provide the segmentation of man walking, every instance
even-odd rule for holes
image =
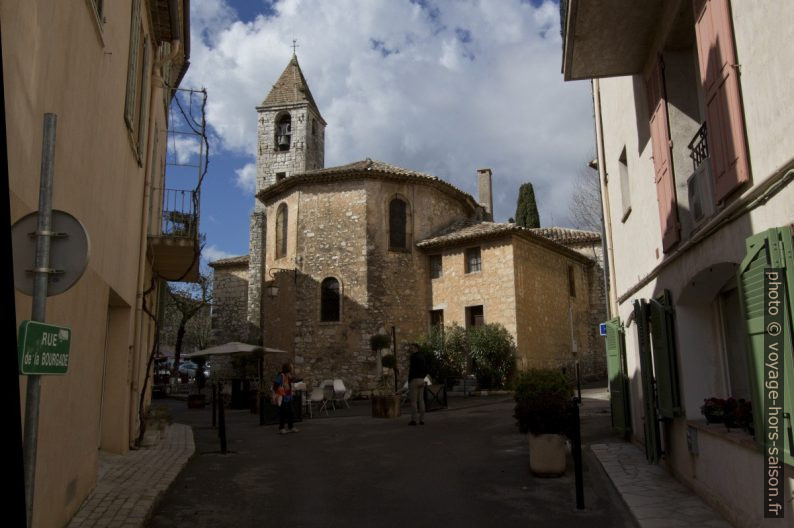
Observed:
[[[424,395],[425,377],[427,374],[427,368],[424,355],[420,352],[417,344],[413,343],[409,347],[410,352],[409,367],[409,399],[411,407],[411,420],[408,425],[414,426],[417,425],[417,407],[418,409],[419,425],[424,425],[425,404]]]

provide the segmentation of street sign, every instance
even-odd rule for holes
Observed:
[[[23,321],[19,328],[18,341],[18,349],[19,369],[21,374],[65,374],[68,368],[71,332],[70,328],[34,321]]]
[[[599,330],[600,336],[606,336],[607,334],[606,327],[606,323],[600,323],[599,326]]]
[[[66,291],[78,281],[86,268],[90,251],[90,245],[87,233],[83,225],[72,215],[63,211],[52,210],[49,273],[47,296],[57,295]],[[27,295],[33,295],[34,272],[37,240],[35,234],[37,230],[38,211],[29,214],[16,221],[11,229],[13,253],[14,283],[16,289]]]

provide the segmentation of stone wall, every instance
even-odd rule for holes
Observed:
[[[430,285],[431,301],[428,310],[443,310],[444,321],[445,325],[458,324],[466,328],[466,307],[479,305],[483,306],[484,319],[486,323],[500,323],[516,338],[517,323],[516,316],[516,291],[513,267],[513,246],[510,236],[492,241],[476,241],[456,247],[437,252],[429,252],[425,260],[426,277]],[[469,273],[465,273],[465,258],[466,248],[481,247],[482,271]],[[429,278],[428,260],[430,255],[442,255],[442,276],[433,280]],[[429,313],[424,314],[429,324]]]
[[[517,363],[519,368],[546,367],[565,369],[566,373],[573,377],[577,358],[580,363],[581,375],[586,378],[599,375],[593,366],[595,355],[603,356],[603,348],[593,348],[590,310],[592,265],[566,256],[519,237],[514,237],[518,333],[518,352]],[[575,296],[570,295],[568,276],[568,266],[573,266],[575,286]]]
[[[369,339],[375,333],[391,333],[391,326],[395,326],[401,384],[407,372],[404,345],[427,332],[427,288],[423,256],[410,243],[408,250],[388,251],[388,202],[397,194],[410,203],[409,240],[417,240],[470,213],[468,206],[440,191],[420,184],[385,181],[374,178],[328,184],[309,184],[290,191],[267,204],[268,229],[267,264],[269,268],[286,268],[274,274],[280,291],[276,299],[264,299],[265,345],[289,350],[301,376],[314,386],[326,378],[341,378],[355,391],[368,391],[375,388],[382,374],[377,368],[377,355],[370,350]],[[320,285],[326,277],[334,277],[340,282],[342,295],[341,320],[337,322],[320,322]],[[288,205],[288,248],[285,258],[273,260],[274,248],[275,212],[282,202]]]
[[[324,168],[324,125],[322,119],[305,103],[294,105],[284,105],[276,107],[258,107],[258,137],[256,193],[276,183],[276,173],[283,172],[288,177],[308,170]],[[249,266],[248,319],[256,330],[255,341],[261,339],[260,322],[262,310],[262,293],[263,283],[271,279],[265,273],[265,254],[274,255],[273,248],[267,248],[268,239],[267,232],[272,233],[269,238],[271,245],[275,243],[274,229],[267,227],[266,207],[259,200],[255,199],[255,210],[251,218],[249,246],[250,262]],[[278,150],[275,140],[276,121],[286,113],[291,116],[291,144],[289,149],[284,151]],[[271,224],[275,224],[276,217],[274,208],[270,215]],[[289,225],[296,225],[291,217]],[[295,240],[293,232],[288,240]]]
[[[248,291],[248,262],[243,262],[227,266],[221,265],[214,267],[213,282],[212,339],[213,345],[234,341],[244,342],[248,340],[249,332],[247,297]]]

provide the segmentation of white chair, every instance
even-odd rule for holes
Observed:
[[[335,402],[339,402],[345,405],[350,408],[348,401],[349,396],[345,386],[341,379],[334,379],[333,382],[334,398]]]
[[[327,415],[328,414],[327,410],[329,403],[334,411],[335,410],[334,399],[335,398],[334,391],[332,383],[331,385],[322,385],[320,390],[324,391],[323,392],[323,397],[321,411],[325,410]]]
[[[308,399],[309,409],[309,416],[313,419],[312,408],[312,404],[316,403],[320,405],[320,411],[325,410],[327,416],[329,412],[324,407],[324,391],[322,387],[317,387],[312,390]]]

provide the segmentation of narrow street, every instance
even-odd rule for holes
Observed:
[[[280,525],[301,527],[438,526],[580,526],[596,527],[634,526],[634,521],[592,453],[584,448],[585,511],[576,511],[572,460],[563,478],[536,478],[529,472],[526,436],[519,434],[512,415],[511,397],[450,398],[450,409],[428,413],[425,426],[408,427],[408,417],[392,420],[370,418],[368,401],[355,401],[352,408],[298,423],[299,434],[276,435],[276,426],[258,426],[258,417],[247,411],[227,411],[228,455],[220,454],[216,429],[211,428],[211,409],[190,410],[182,400],[160,400],[172,410],[174,421],[193,426],[197,451],[155,510],[148,525],[152,527],[193,526],[198,527]],[[584,443],[610,441],[609,417],[605,400],[586,398],[582,413]]]

